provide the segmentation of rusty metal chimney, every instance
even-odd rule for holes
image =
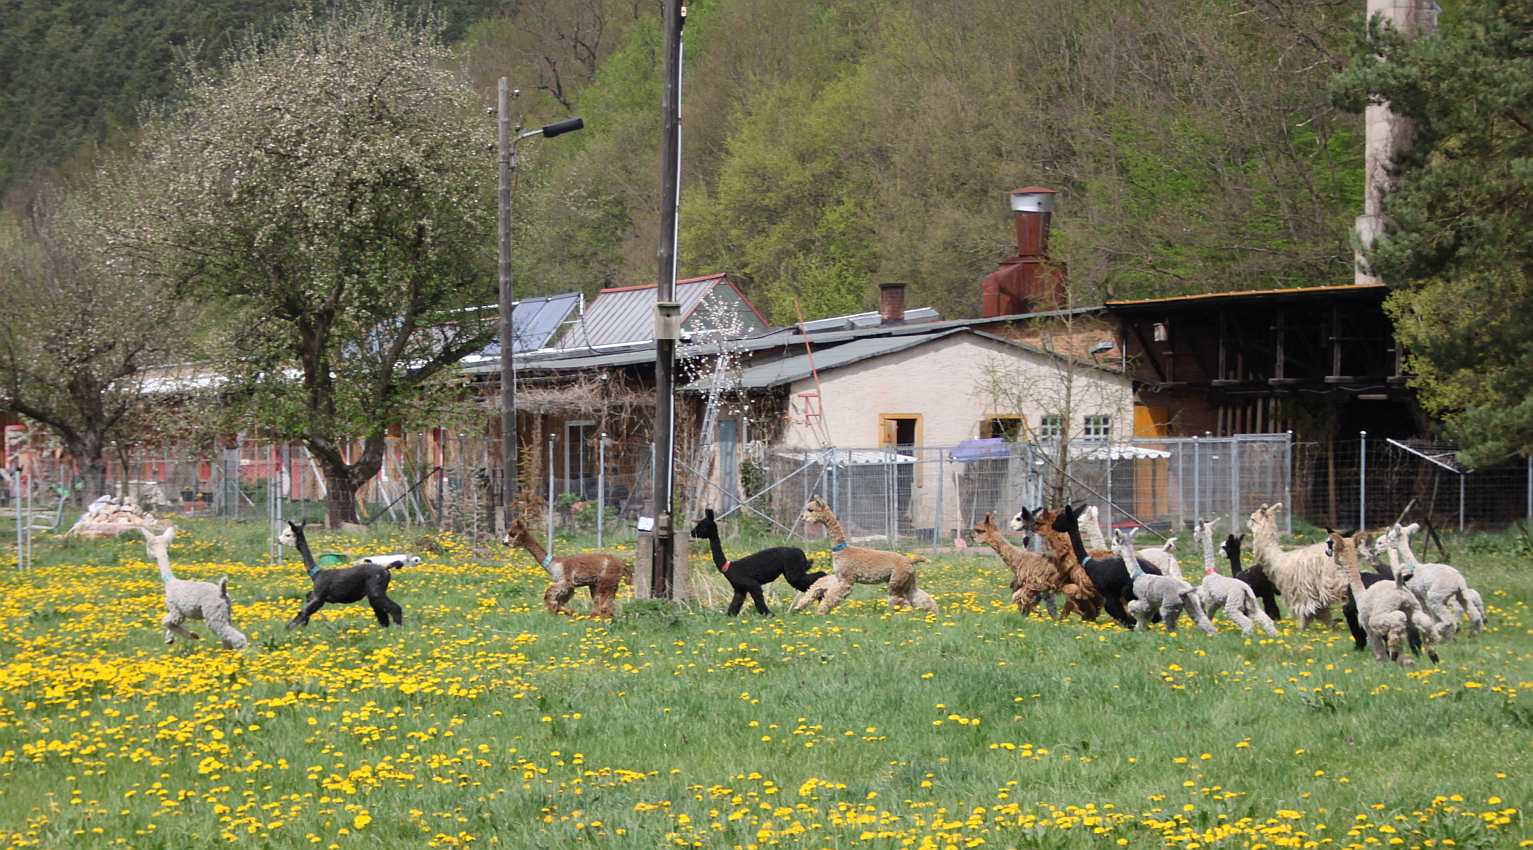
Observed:
[[[893,324],[902,323],[905,318],[905,295],[906,287],[904,283],[891,282],[879,284],[880,306],[880,324]]]
[[[1045,187],[1031,186],[1013,190],[1009,196],[1009,206],[1014,216],[1018,254],[1003,261],[982,283],[982,317],[991,317],[1031,312],[1042,306],[1052,306],[1063,303],[1065,279],[1063,265],[1052,262],[1048,255],[1048,235],[1057,192]]]

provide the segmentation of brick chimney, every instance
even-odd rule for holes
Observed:
[[[1065,277],[1063,265],[1051,262],[1048,253],[1048,234],[1056,197],[1055,190],[1034,186],[1016,189],[1009,195],[1009,206],[1013,212],[1017,238],[1017,254],[1003,261],[982,283],[982,316],[989,317],[1031,312],[1052,308],[1065,302]]]
[[[892,282],[879,284],[880,306],[880,324],[895,324],[902,323],[905,318],[905,291],[907,286],[903,283]]]

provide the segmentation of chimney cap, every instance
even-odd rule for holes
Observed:
[[[1035,186],[1013,189],[1009,197],[1010,207],[1013,212],[1052,212],[1055,206],[1055,199],[1056,191],[1047,187]]]
[[[879,287],[881,291],[892,289],[903,289],[907,285],[903,282],[884,282],[879,284]]]

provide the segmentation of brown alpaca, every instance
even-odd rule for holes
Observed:
[[[1068,533],[1054,531],[1052,525],[1063,509],[1055,508],[1032,514],[1033,523],[1031,532],[1039,535],[1053,554],[1052,559],[1059,571],[1059,589],[1068,597],[1060,616],[1067,617],[1072,610],[1078,613],[1083,620],[1095,620],[1100,612],[1102,600],[1094,584],[1075,555]],[[1110,553],[1087,553],[1093,557]]]
[[[1000,555],[1003,561],[1014,572],[1010,586],[1013,600],[1022,616],[1027,616],[1039,599],[1043,600],[1050,616],[1057,620],[1059,616],[1052,594],[1063,589],[1062,572],[1057,557],[1044,555],[1018,548],[1007,541],[993,521],[992,515],[988,514],[972,528],[976,539],[989,546]],[[1077,606],[1092,603],[1091,594],[1086,594],[1084,599],[1073,600]],[[1082,595],[1080,589],[1072,584],[1072,592],[1078,597]]]
[[[887,584],[888,600],[891,608],[909,606],[935,615],[939,610],[930,595],[916,587],[914,564],[927,560],[919,556],[908,557],[899,553],[850,546],[838,521],[827,505],[817,495],[807,503],[800,519],[806,523],[819,523],[825,526],[832,542],[832,573],[817,581],[793,603],[791,610],[799,611],[815,599],[821,600],[816,613],[826,614],[847,597],[857,584]]]
[[[503,538],[503,543],[508,547],[518,545],[530,554],[550,575],[554,581],[544,592],[544,602],[550,613],[576,614],[565,605],[578,587],[588,587],[592,599],[594,616],[611,618],[614,612],[614,601],[623,578],[633,582],[633,564],[609,553],[589,553],[555,558],[539,544],[520,517],[512,520]]]

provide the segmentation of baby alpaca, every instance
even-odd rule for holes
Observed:
[[[824,501],[817,496],[808,500],[800,519],[806,523],[820,523],[825,527],[832,541],[832,574],[817,581],[793,603],[791,610],[799,611],[815,599],[820,599],[816,613],[826,614],[846,598],[857,584],[887,584],[890,608],[896,608],[907,605],[933,614],[937,613],[936,605],[929,594],[917,591],[914,564],[926,561],[918,556],[912,558],[898,553],[850,546],[838,521]]]
[[[1197,589],[1185,581],[1168,576],[1148,574],[1144,571],[1134,550],[1132,542],[1139,529],[1133,528],[1125,532],[1114,528],[1113,539],[1118,556],[1127,567],[1131,576],[1135,598],[1128,605],[1128,610],[1135,618],[1135,631],[1144,629],[1155,611],[1159,611],[1168,632],[1175,632],[1179,616],[1184,609],[1192,616],[1198,628],[1207,634],[1214,634],[1216,630],[1206,617],[1198,598]]]
[[[1238,579],[1221,575],[1218,571],[1213,539],[1214,529],[1219,520],[1198,521],[1195,526],[1195,535],[1201,543],[1205,574],[1202,584],[1198,588],[1199,603],[1211,619],[1222,608],[1246,636],[1251,633],[1254,620],[1269,637],[1277,634],[1274,624],[1261,608],[1251,587]]]
[[[1379,662],[1398,661],[1403,667],[1413,664],[1410,656],[1401,652],[1402,643],[1408,640],[1408,632],[1415,617],[1420,611],[1420,605],[1412,593],[1405,589],[1399,577],[1365,586],[1358,565],[1358,539],[1331,530],[1326,541],[1326,551],[1334,566],[1348,578],[1349,588],[1357,605],[1359,623],[1365,631],[1367,643]]]
[[[1059,616],[1066,618],[1073,609],[1083,620],[1094,621],[1101,611],[1102,597],[1092,579],[1077,557],[1068,534],[1054,529],[1053,525],[1062,512],[1059,508],[1047,511],[1040,508],[1034,512],[1024,507],[1011,521],[1011,529],[1026,532],[1025,545],[1030,547],[1032,538],[1035,534],[1052,553],[1052,560],[1058,571],[1058,587],[1066,595],[1066,603]]]
[[[1061,589],[1059,568],[1056,559],[1012,546],[1004,537],[988,513],[974,528],[975,539],[989,546],[1000,555],[1004,563],[1011,569],[1013,576],[1010,587],[1013,592],[1011,597],[1021,615],[1026,617],[1041,597],[1051,618],[1058,619],[1058,614],[1053,596],[1054,592]],[[1079,588],[1075,588],[1073,593],[1080,594]]]
[[[139,529],[145,538],[147,551],[156,560],[165,589],[165,600],[168,613],[162,620],[165,644],[172,644],[176,636],[188,639],[200,639],[199,635],[184,628],[181,624],[188,619],[204,621],[212,633],[220,639],[223,646],[229,649],[242,649],[248,645],[248,638],[232,625],[232,604],[227,592],[227,576],[221,577],[217,584],[207,582],[180,580],[173,575],[168,558],[168,547],[175,535],[175,527],[169,526],[161,535],[155,536],[146,528]]]
[[[1135,628],[1135,621],[1124,608],[1124,602],[1135,599],[1135,585],[1125,561],[1118,555],[1102,557],[1087,552],[1080,534],[1077,517],[1072,506],[1066,505],[1049,526],[1053,532],[1067,534],[1072,552],[1089,577],[1108,614],[1126,628]],[[1161,574],[1156,566],[1136,561],[1134,569],[1157,576]]]
[[[550,613],[574,615],[574,611],[565,605],[579,587],[588,587],[592,600],[594,617],[609,618],[614,615],[615,598],[624,578],[633,583],[633,564],[609,553],[589,553],[556,558],[539,544],[520,516],[511,522],[501,542],[508,547],[518,545],[530,554],[554,580],[544,592],[545,605]]]
[[[1099,518],[1099,511],[1096,505],[1089,505],[1078,512],[1078,521],[1083,539],[1089,552],[1100,552],[1105,555],[1111,552],[1101,530]],[[1171,537],[1159,546],[1136,550],[1139,558],[1153,565],[1165,575],[1183,579],[1179,563],[1173,553],[1177,538]],[[1014,520],[1013,529],[1018,530]]]
[[[326,604],[349,604],[367,598],[380,626],[387,628],[392,620],[395,625],[402,625],[402,608],[387,596],[386,592],[391,579],[393,567],[361,562],[348,567],[331,569],[320,569],[308,545],[304,529],[307,524],[287,522],[288,527],[279,535],[278,542],[285,546],[292,546],[298,550],[312,583],[312,589],[306,596],[303,607],[286,625],[289,630],[301,626],[306,627],[313,614]]]
[[[738,615],[747,594],[751,597],[758,613],[764,616],[771,613],[764,600],[762,593],[763,586],[782,576],[798,591],[805,592],[819,579],[825,576],[824,572],[809,572],[812,565],[802,549],[794,547],[772,547],[733,561],[725,557],[713,509],[708,509],[691,531],[691,538],[708,540],[715,565],[735,590],[727,612],[730,617]]]
[[[1404,561],[1403,572],[1406,585],[1416,596],[1431,617],[1437,622],[1438,636],[1443,641],[1451,640],[1456,633],[1461,612],[1469,616],[1471,634],[1479,634],[1483,627],[1483,603],[1475,593],[1472,597],[1469,588],[1461,573],[1450,565],[1439,563],[1420,564],[1409,545],[1409,535],[1420,526],[1402,526],[1397,523],[1388,530],[1379,544],[1392,554],[1391,561],[1397,558]]]

